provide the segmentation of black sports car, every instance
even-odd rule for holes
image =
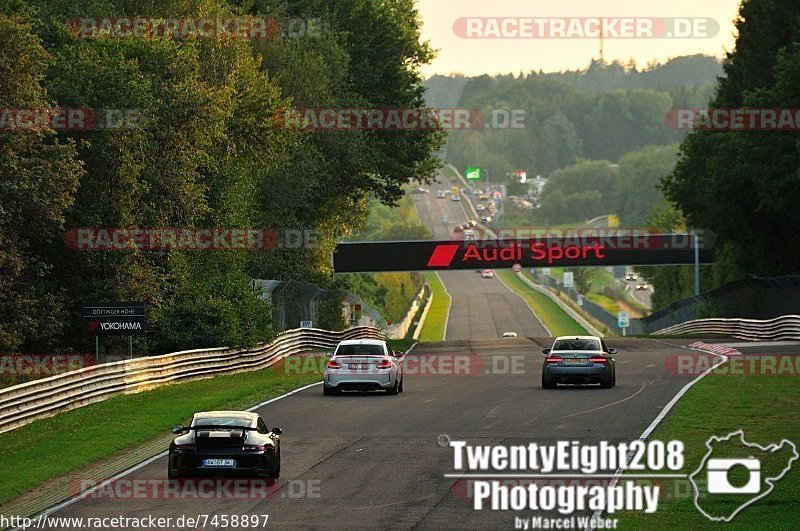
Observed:
[[[280,436],[282,429],[275,427],[269,430],[263,420],[255,413],[235,411],[214,411],[195,413],[189,426],[181,426],[173,428],[172,432],[178,435],[169,446],[168,473],[169,478],[198,475],[254,474],[263,477],[278,478],[280,474]]]

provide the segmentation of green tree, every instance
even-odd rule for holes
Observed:
[[[63,314],[66,310],[65,286],[53,277],[49,256],[51,248],[63,243],[62,234],[65,214],[73,201],[78,179],[83,173],[73,141],[59,141],[52,130],[0,132],[0,352],[45,351],[53,346],[62,331]],[[45,109],[54,107],[41,84],[52,58],[43,48],[32,30],[31,10],[22,2],[12,1],[0,7],[0,101],[1,109]]]
[[[620,161],[614,196],[614,211],[619,216],[623,226],[634,227],[640,227],[644,225],[650,212],[654,206],[662,200],[662,193],[660,189],[661,179],[673,169],[677,160],[677,145],[669,145],[660,147],[652,146],[624,155]]]
[[[565,194],[572,194],[589,191],[594,191],[598,193],[603,203],[610,204],[606,209],[611,209],[610,203],[613,199],[618,171],[610,162],[602,160],[600,161],[582,161],[571,166],[556,171],[552,173],[543,191],[543,202],[547,201],[548,195],[558,190]]]
[[[665,195],[685,213],[690,226],[713,230],[717,235],[728,259],[718,266],[728,270],[715,278],[728,278],[737,270],[766,276],[800,272],[800,241],[797,237],[800,221],[796,199],[800,194],[800,152],[796,149],[800,135],[795,131],[779,132],[698,130],[691,133],[681,145],[680,159],[675,169],[664,181]],[[742,3],[737,27],[739,32],[734,51],[729,54],[724,66],[727,77],[720,80],[712,108],[746,107],[795,108],[800,100],[800,89],[797,82],[800,71],[800,55],[797,44],[800,40],[800,6],[795,2],[772,0],[749,0]]]

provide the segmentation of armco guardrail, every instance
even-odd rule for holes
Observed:
[[[346,339],[365,338],[384,339],[385,335],[380,330],[370,327],[358,327],[339,332],[332,332],[318,329],[306,328],[286,331],[271,342],[249,349],[214,348],[192,350],[97,365],[18,385],[0,390],[0,433],[12,430],[35,420],[104,400],[116,394],[139,392],[169,383],[206,377],[218,374],[257,370],[267,367],[290,355],[301,353],[312,348],[329,348]]]
[[[711,318],[688,321],[656,331],[653,335],[680,334],[701,334],[705,333],[720,334],[739,339],[755,341],[762,340],[800,340],[800,315],[788,315],[768,320],[758,320],[738,318]]]
[[[426,290],[428,290],[427,284],[424,284],[413,300],[409,309],[406,313],[403,319],[399,322],[385,327],[386,336],[392,339],[402,339],[406,336],[420,307],[425,299]]]

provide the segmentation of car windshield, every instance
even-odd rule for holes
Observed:
[[[556,341],[552,350],[557,350],[561,351],[566,350],[601,350],[600,342],[595,339],[567,339]]]
[[[351,345],[341,345],[337,350],[336,355],[341,356],[381,356],[385,353],[382,345],[370,344],[353,344]]]
[[[239,417],[207,417],[196,417],[193,426],[199,426],[197,427],[206,426],[225,427],[240,428],[249,427],[251,423],[250,419]]]

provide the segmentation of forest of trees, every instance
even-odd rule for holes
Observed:
[[[721,66],[715,58],[700,55],[674,59],[662,65],[653,65],[641,72],[631,66],[625,67],[619,63],[603,64],[594,62],[584,71],[545,74],[541,73],[465,78],[461,76],[435,76],[425,82],[429,92],[426,98],[430,106],[476,108],[488,113],[492,109],[520,109],[524,111],[525,128],[515,129],[452,131],[448,137],[447,159],[458,168],[479,165],[496,180],[517,169],[525,169],[530,174],[546,175],[584,159],[618,162],[625,154],[653,145],[664,145],[679,142],[686,133],[666,126],[665,115],[673,107],[705,108]]]
[[[710,269],[716,281],[732,280],[750,274],[768,276],[800,273],[800,209],[800,132],[795,129],[782,131],[723,131],[699,130],[691,133],[681,145],[678,166],[664,181],[664,194],[685,217],[689,226],[711,230],[717,234],[721,247],[717,263]],[[741,7],[736,45],[724,63],[725,77],[718,82],[711,108],[782,108],[797,109],[800,105],[800,4],[790,0],[746,0]]]
[[[342,275],[336,279],[342,289],[346,289],[359,296],[382,316],[386,321],[395,322],[400,321],[405,315],[417,294],[425,282],[424,274],[417,272],[396,272],[392,273],[378,273]],[[370,211],[363,230],[352,238],[353,241],[400,241],[429,240],[433,238],[427,227],[418,223],[412,194],[408,194],[391,209],[375,200],[370,202]]]
[[[0,348],[4,352],[46,352],[87,348],[80,321],[81,302],[88,300],[134,300],[147,302],[150,333],[136,343],[137,352],[156,352],[188,347],[240,345],[266,339],[272,335],[270,310],[251,288],[250,278],[292,279],[331,285],[330,255],[337,240],[356,232],[365,221],[371,196],[389,204],[398,200],[410,178],[425,179],[435,173],[442,136],[439,131],[316,133],[279,128],[272,118],[278,109],[289,107],[423,107],[420,67],[432,58],[432,50],[420,40],[420,22],[413,0],[350,0],[162,1],[98,0],[89,4],[67,0],[5,0],[0,6],[0,108],[37,108],[137,109],[141,114],[138,126],[127,130],[61,131],[9,131],[0,133]],[[294,228],[317,231],[317,245],[310,249],[257,251],[77,252],[66,249],[63,233],[77,227],[242,227]],[[74,17],[187,17],[244,15],[322,19],[325,30],[312,38],[232,39],[109,38],[78,39],[67,25]]]
[[[526,128],[515,130],[459,131],[449,135],[446,157],[458,167],[482,165],[495,182],[508,182],[507,173],[520,168],[549,178],[539,209],[530,212],[511,209],[508,224],[576,224],[607,213],[618,213],[623,226],[656,228],[660,230],[711,229],[719,238],[718,263],[703,268],[703,288],[708,289],[750,274],[774,275],[798,272],[800,252],[793,215],[799,190],[797,132],[732,131],[697,131],[690,134],[667,127],[664,116],[669,108],[799,107],[800,31],[780,20],[799,20],[800,10],[794,2],[750,0],[743,3],[736,48],[723,64],[708,56],[681,57],[640,71],[630,64],[593,62],[583,71],[475,77],[437,76],[427,81],[429,105],[526,110]],[[674,300],[693,294],[692,272],[686,267],[644,268],[655,288],[654,309],[662,308]]]

